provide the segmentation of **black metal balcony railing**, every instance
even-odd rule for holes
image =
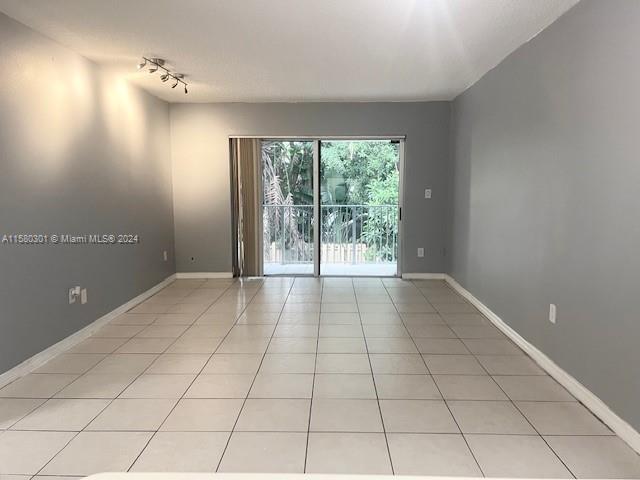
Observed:
[[[321,220],[321,258],[323,263],[378,264],[397,263],[398,240],[398,205],[322,205],[320,210]],[[313,263],[314,253],[313,237],[314,239],[313,205],[263,205],[263,230],[264,262],[286,264]]]

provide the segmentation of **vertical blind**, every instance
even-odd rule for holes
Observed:
[[[233,268],[234,276],[262,276],[262,213],[261,206],[262,200],[261,143],[259,139],[249,138],[235,138],[230,140],[232,197],[234,249]]]

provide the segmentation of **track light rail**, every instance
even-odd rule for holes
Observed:
[[[166,60],[159,58],[149,58],[143,56],[142,61],[138,65],[138,69],[141,70],[148,66],[149,70],[149,73],[154,73],[160,70],[164,72],[160,77],[160,80],[164,83],[173,78],[174,83],[172,84],[171,88],[176,88],[181,82],[184,86],[184,93],[188,94],[188,85],[184,80],[184,74],[173,72],[164,66]]]

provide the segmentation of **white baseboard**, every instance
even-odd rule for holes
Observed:
[[[43,365],[56,356],[84,341],[109,322],[150,297],[175,280],[175,274],[172,274],[163,281],[117,308],[99,318],[80,330],[67,337],[55,344],[29,358],[18,365],[0,375],[0,388],[22,376],[26,375]]]
[[[445,279],[445,274],[441,273],[403,273],[401,278],[409,280],[414,279],[437,280],[441,280]]]
[[[226,279],[233,278],[233,274],[230,272],[181,272],[176,274],[176,278],[179,279]]]
[[[566,389],[633,449],[640,454],[640,433],[614,412],[598,397],[568,373],[560,367],[541,351],[521,336],[485,305],[449,275],[445,274],[445,279],[456,291],[470,302],[510,339],[515,343],[545,371]]]

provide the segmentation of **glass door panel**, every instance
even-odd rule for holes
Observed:
[[[395,276],[397,272],[399,217],[399,172],[400,150],[399,142],[386,140],[335,140],[337,141],[320,141],[320,274],[327,275]]]
[[[263,199],[262,205],[263,219],[263,270],[265,275],[314,274],[314,259],[316,254],[314,246],[314,141],[281,141],[262,140]]]

